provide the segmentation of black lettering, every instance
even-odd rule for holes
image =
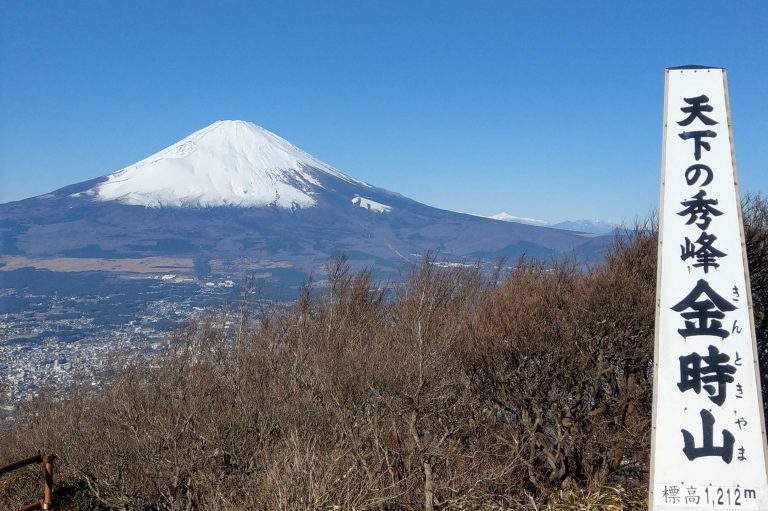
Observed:
[[[679,134],[679,135],[683,140],[694,139],[694,157],[696,161],[699,161],[701,157],[701,149],[703,148],[707,151],[711,151],[711,145],[707,142],[702,140],[702,138],[715,138],[718,134],[710,130],[701,130],[699,131],[684,132]]]
[[[697,183],[702,174],[702,171],[706,173],[706,176],[703,183],[698,186],[706,186],[712,181],[713,177],[713,173],[712,169],[708,166],[703,164],[694,164],[687,168],[685,172],[685,176],[687,184],[691,186]]]
[[[714,437],[713,432],[715,420],[713,415],[703,408],[700,413],[702,424],[702,447],[696,447],[693,435],[685,429],[681,430],[684,440],[684,446],[683,451],[687,458],[691,461],[701,457],[711,457],[709,456],[721,457],[724,462],[728,464],[732,461],[735,438],[728,430],[722,430],[723,445],[720,447],[714,446]]]
[[[679,108],[684,113],[690,114],[683,121],[678,121],[678,125],[683,126],[688,126],[696,119],[698,119],[706,125],[710,127],[719,123],[705,115],[704,112],[708,113],[713,111],[713,106],[706,104],[710,99],[705,95],[701,95],[693,98],[684,98],[684,101],[690,106]]]
[[[709,226],[711,222],[711,216],[719,216],[723,214],[722,212],[713,207],[718,204],[718,199],[707,199],[705,190],[701,190],[692,198],[681,203],[685,209],[677,213],[680,216],[690,216],[685,225],[690,225],[698,221],[696,224],[701,230],[706,230]]]
[[[725,317],[724,312],[729,312],[737,309],[734,305],[717,294],[704,279],[699,279],[695,287],[684,299],[670,309],[681,313],[685,327],[677,331],[684,337],[710,335],[725,338],[731,334],[722,327],[721,319]],[[705,295],[708,299],[698,300],[701,295]],[[691,312],[682,312],[690,308]]]
[[[717,347],[710,345],[708,349],[709,354],[703,357],[697,353],[679,357],[680,365],[680,381],[677,386],[683,392],[693,389],[698,395],[703,387],[711,401],[721,407],[726,398],[726,384],[734,381],[733,375],[736,371],[735,367],[726,363],[731,359],[727,354],[719,352]]]
[[[681,245],[681,259],[684,261],[690,258],[695,258],[697,262],[691,266],[704,269],[704,273],[708,273],[709,268],[717,268],[721,265],[716,260],[721,257],[725,257],[727,254],[715,248],[713,244],[717,239],[716,235],[702,232],[696,242],[692,243],[688,237],[685,238],[685,245]]]

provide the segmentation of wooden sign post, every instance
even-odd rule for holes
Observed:
[[[738,191],[725,69],[697,66],[666,69],[656,320],[650,498],[649,507],[656,511],[714,509],[768,510],[768,477],[765,429],[741,208]]]

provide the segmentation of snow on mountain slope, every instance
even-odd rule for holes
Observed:
[[[514,216],[505,212],[502,212],[497,214],[489,216],[488,218],[509,222],[514,222],[526,224],[530,225],[547,226],[548,224],[546,221],[523,217]]]
[[[361,208],[371,211],[379,213],[388,213],[392,211],[392,207],[385,204],[380,203],[364,197],[358,196],[352,199],[352,203]]]
[[[317,176],[323,173],[353,184],[369,187],[308,154],[270,131],[245,121],[218,121],[163,150],[137,163],[109,175],[106,180],[84,193],[100,201],[118,201],[125,204],[149,207],[203,207],[226,206],[254,207],[271,205],[287,209],[313,207],[316,203],[315,194],[323,187]]]
[[[591,233],[596,234],[609,234],[614,232],[620,228],[620,224],[611,221],[593,220],[583,219],[572,221],[568,220],[551,225],[551,227],[567,230]]]

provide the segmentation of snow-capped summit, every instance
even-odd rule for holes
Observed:
[[[215,122],[165,149],[139,162],[109,175],[106,180],[84,193],[100,201],[118,201],[125,204],[152,207],[175,207],[188,206],[199,207],[230,206],[253,207],[270,205],[290,209],[315,206],[315,195],[322,187],[321,179],[323,174],[357,185],[368,186],[326,164],[273,133],[250,122],[228,120]]]

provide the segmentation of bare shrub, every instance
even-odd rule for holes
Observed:
[[[768,405],[768,201],[762,195],[746,195],[743,200],[743,215],[749,272],[750,276],[757,344],[757,353],[761,376],[763,403]],[[768,409],[765,409],[765,416],[768,421]]]
[[[653,341],[654,270],[645,260],[655,256],[654,234],[637,229],[630,239],[618,239],[605,264],[585,274],[566,264],[551,269],[537,263],[522,263],[499,288],[486,294],[472,329],[473,341],[465,343],[468,368],[475,390],[494,411],[520,447],[527,469],[527,483],[532,491],[545,494],[555,488],[600,487],[622,470],[633,466],[641,469],[647,453],[650,410],[650,365]]]

